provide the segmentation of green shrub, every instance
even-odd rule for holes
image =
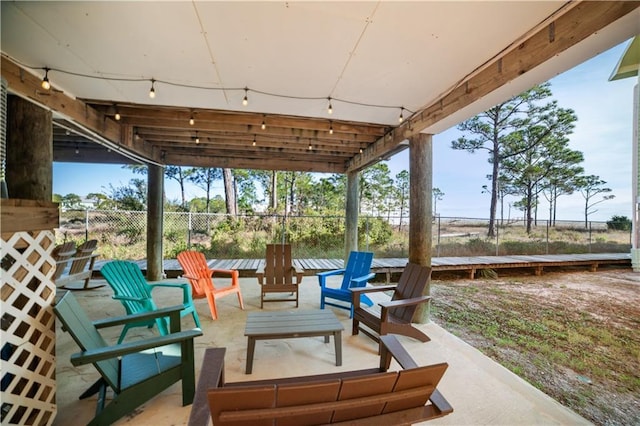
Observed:
[[[615,230],[630,231],[632,226],[631,220],[625,216],[613,216],[607,223],[607,228],[610,230]]]

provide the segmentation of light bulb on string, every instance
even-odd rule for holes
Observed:
[[[360,155],[361,154],[363,153],[363,149],[361,147],[359,150]]]
[[[50,69],[47,67],[45,67],[44,70],[45,70],[45,74],[41,83],[41,87],[46,90],[49,90],[51,87],[51,85],[48,78],[48,73]]]
[[[333,125],[332,127],[332,122],[330,122],[329,134],[331,134],[331,136],[334,132]]]
[[[149,93],[149,97],[152,99],[154,99],[156,95],[154,86],[155,80],[153,79],[151,79],[151,87]]]
[[[75,153],[76,155],[79,154],[80,150],[79,152],[79,148],[78,144],[76,144],[75,149]]]
[[[195,123],[195,121],[192,115],[189,120],[189,123],[192,127]]]
[[[117,105],[114,105],[115,113],[114,117],[116,121],[119,121],[121,118],[121,116],[119,112],[118,107]]]
[[[403,109],[405,108],[401,107],[400,116],[399,114],[398,122],[401,123],[404,121],[403,113]]]
[[[328,97],[328,101],[329,101],[327,112],[328,114],[332,114],[333,112],[332,104],[331,99],[331,97]]]
[[[310,151],[313,150],[313,145],[312,147],[311,141],[308,146],[308,150]]]
[[[266,123],[264,118],[263,118],[261,126],[261,129],[264,130],[266,129]]]
[[[245,87],[245,95],[242,101],[243,106],[247,106],[248,104],[248,89],[249,88]]]
[[[198,144],[200,143],[200,139],[199,138],[198,133],[196,130],[195,137],[195,143]]]
[[[252,141],[252,146],[256,146],[256,137],[254,134],[253,143]]]

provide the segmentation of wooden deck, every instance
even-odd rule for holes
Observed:
[[[475,278],[478,271],[489,269],[493,270],[502,269],[532,269],[536,275],[541,275],[545,268],[570,267],[586,266],[591,271],[595,271],[601,266],[617,265],[621,267],[631,267],[630,253],[597,253],[593,254],[533,255],[459,257],[432,257],[432,268],[434,273],[445,271],[461,271],[466,272],[469,278]],[[220,269],[237,269],[243,277],[255,276],[255,272],[263,263],[264,259],[212,259],[207,261],[210,267]],[[341,268],[343,264],[342,259],[295,259],[294,263],[305,270],[305,275],[313,275],[318,272]],[[377,274],[383,274],[389,283],[392,274],[401,272],[407,262],[407,258],[374,258],[371,270]],[[164,261],[163,266],[167,277],[176,277],[182,274],[182,270],[176,259],[169,259]],[[146,269],[146,261],[136,261],[144,272]],[[106,260],[96,262],[96,269],[99,270]]]

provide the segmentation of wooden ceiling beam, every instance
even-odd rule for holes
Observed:
[[[209,156],[186,154],[166,153],[166,162],[169,164],[191,167],[207,167],[270,170],[297,171],[328,173],[344,173],[346,170],[346,162],[339,163],[335,162],[325,162],[321,163],[313,160],[268,158],[247,158],[245,153],[241,156],[230,157],[228,156]]]
[[[116,109],[121,114],[122,119],[134,124],[140,120],[151,119],[173,124],[176,128],[196,128],[203,123],[217,123],[244,126],[261,127],[264,120],[267,130],[271,127],[290,129],[296,129],[328,132],[331,127],[337,132],[349,134],[359,134],[371,136],[381,136],[389,130],[388,126],[378,124],[292,116],[274,114],[254,113],[245,113],[230,111],[195,109],[161,106],[151,108],[128,104],[99,105],[92,100],[86,101],[100,109],[110,116],[115,115]],[[189,124],[189,120],[192,116],[195,122],[193,126]]]
[[[27,71],[4,56],[2,56],[1,65],[1,75],[7,82],[8,91],[58,113],[72,120],[78,125],[98,134],[105,139],[115,144],[123,145],[122,134],[120,124],[105,115],[100,111],[80,100],[71,97],[52,86],[48,91],[41,88],[41,79]],[[160,158],[154,158],[152,147],[141,145],[133,145],[129,147],[137,156],[158,162]]]

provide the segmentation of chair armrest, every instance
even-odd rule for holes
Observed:
[[[397,300],[382,302],[379,303],[380,306],[387,309],[392,308],[407,306],[417,305],[425,302],[430,300],[432,296],[422,296],[408,299]]]
[[[168,307],[146,312],[142,312],[129,315],[103,319],[95,321],[93,321],[93,325],[97,328],[104,328],[122,325],[135,322],[140,322],[157,318],[175,315],[179,323],[180,313],[185,307],[181,305],[176,306]]]
[[[380,367],[381,371],[387,371],[390,366],[391,357],[397,361],[400,366],[404,369],[416,368],[418,365],[401,343],[400,343],[395,335],[389,334],[380,336]]]
[[[362,277],[352,278],[350,282],[350,287],[354,284],[355,284],[354,288],[359,288],[365,286],[366,282],[374,278],[375,277],[375,273],[371,273]]]
[[[304,274],[304,269],[294,265],[292,268],[294,270],[296,277],[296,284],[300,284],[303,278]]]
[[[84,351],[71,355],[71,363],[75,366],[111,359],[121,356],[142,351],[148,349],[155,348],[185,341],[191,340],[203,334],[200,329],[190,330],[157,337],[95,349]]]
[[[340,275],[345,273],[343,272],[347,271],[343,268],[344,269],[339,269],[327,271],[316,273],[317,276],[322,277],[330,276],[335,275]]]
[[[150,285],[152,292],[154,288],[159,287],[182,289],[183,293],[183,304],[187,305],[192,303],[191,285],[187,283],[155,283]]]
[[[439,391],[438,389],[435,389],[431,395],[430,400],[435,407],[444,415],[453,412],[453,407],[449,403]]]

